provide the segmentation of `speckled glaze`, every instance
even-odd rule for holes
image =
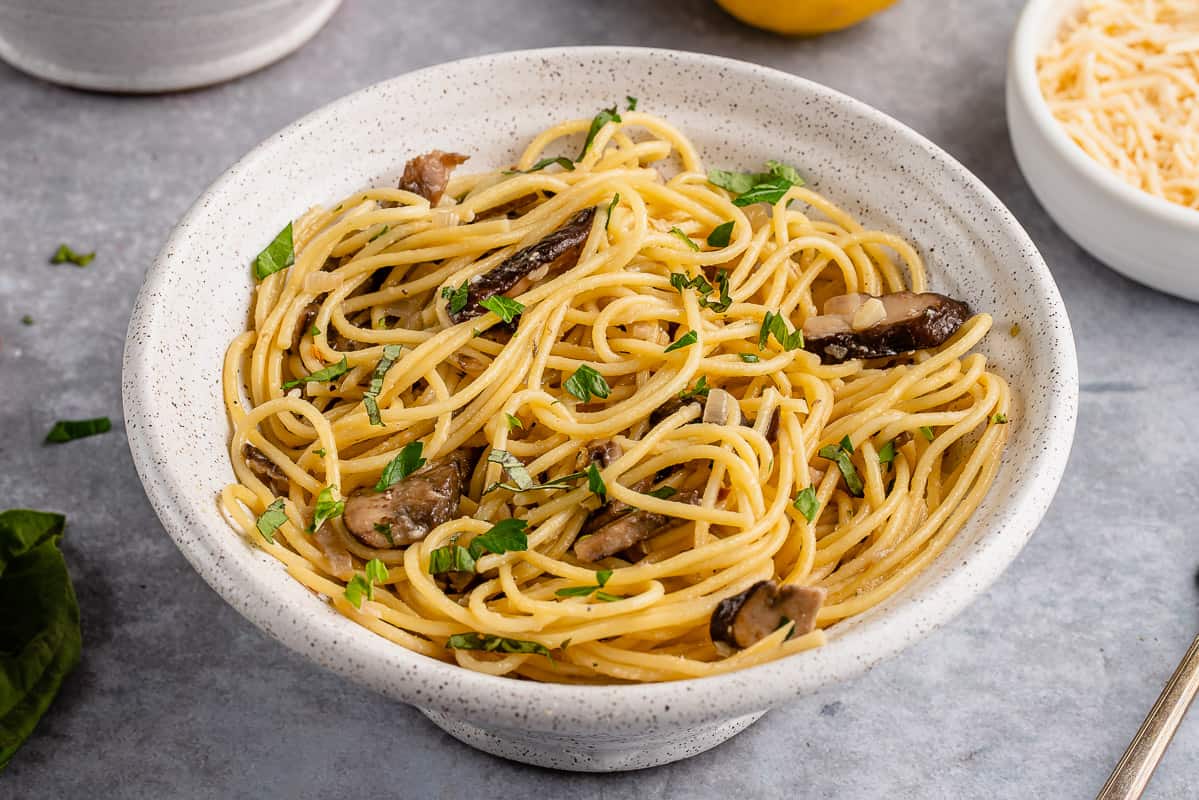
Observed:
[[[1071,444],[1077,405],[1077,365],[1069,324],[1056,287],[1030,239],[990,191],[948,155],[903,125],[848,97],[792,75],[707,55],[632,48],[569,48],[499,54],[432,67],[370,87],[321,109],[267,140],[220,178],[186,214],[148,274],[133,313],[126,346],[123,387],[128,438],[145,489],[167,531],[204,579],[247,618],[290,647],[337,672],[423,710],[433,721],[464,742],[507,758],[556,768],[597,771],[642,768],[697,754],[743,729],[767,710],[820,686],[858,674],[949,620],[998,576],[1035,530],[1059,482]],[[412,653],[343,618],[287,575],[281,565],[237,536],[218,513],[215,496],[233,476],[227,458],[228,426],[220,397],[220,364],[228,342],[244,329],[251,289],[249,261],[284,223],[315,203],[332,201],[360,186],[393,182],[409,155],[434,147],[472,153],[471,167],[506,165],[537,130],[566,117],[586,117],[627,94],[640,98],[640,108],[662,115],[691,135],[710,165],[751,169],[771,157],[797,164],[814,186],[869,223],[903,233],[923,250],[936,288],[995,315],[996,327],[983,348],[1014,388],[1010,444],[992,491],[943,555],[910,585],[874,610],[834,627],[823,649],[718,677],[647,685],[578,687],[535,684],[474,673]]]
[[[125,92],[160,92],[194,88],[224,81],[257,70],[293,52],[313,36],[340,5],[341,0],[0,0],[0,57],[17,68],[48,81],[86,89]]]

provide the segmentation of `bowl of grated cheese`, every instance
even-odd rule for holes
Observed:
[[[1017,160],[1033,191],[1053,219],[1082,247],[1113,269],[1151,287],[1199,302],[1199,99],[1199,6],[1192,0],[1030,0],[1018,22],[1009,53],[1006,94],[1009,131]]]

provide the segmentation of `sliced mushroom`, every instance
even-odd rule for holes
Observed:
[[[809,318],[803,325],[804,349],[818,355],[823,363],[834,364],[857,358],[879,358],[937,346],[948,340],[969,317],[971,312],[967,304],[936,293],[897,292],[876,297],[858,293],[836,296],[826,301],[823,314]]]
[[[326,523],[312,535],[314,540],[326,558],[331,572],[336,577],[343,580],[349,580],[353,574],[353,563],[350,555],[330,524]]]
[[[619,517],[597,529],[594,533],[581,538],[574,545],[575,555],[582,561],[593,562],[622,551],[684,521],[665,515],[638,509]],[[694,490],[687,490],[670,498],[675,502],[698,504],[701,494]]]
[[[301,314],[297,322],[293,335],[293,339],[291,347],[292,350],[298,350],[303,338],[310,330],[315,320],[320,308],[320,303],[314,302],[307,305]]]
[[[406,163],[398,188],[417,194],[427,199],[432,205],[436,205],[441,199],[448,184],[450,175],[455,167],[465,162],[470,157],[463,154],[433,150],[428,153],[414,157]]]
[[[739,425],[741,421],[740,407],[736,399],[728,392],[722,389],[715,388],[710,390],[704,406],[702,421],[709,424],[726,425]]]
[[[287,496],[290,485],[289,480],[282,469],[257,448],[247,443],[243,448],[243,456],[252,473],[271,489],[276,496]]]
[[[594,206],[579,212],[565,224],[535,244],[518,251],[488,272],[473,278],[469,282],[467,303],[461,310],[449,316],[456,323],[482,315],[486,310],[479,303],[490,297],[508,293],[527,276],[545,268],[544,276],[559,273],[575,266],[590,232],[596,211]]]
[[[606,468],[623,455],[623,449],[614,439],[591,441],[585,448],[578,463],[579,469],[586,469],[589,464],[594,463],[602,468]]]
[[[448,458],[417,471],[382,492],[367,488],[357,490],[346,499],[343,521],[349,532],[365,545],[379,549],[406,545],[421,540],[432,530],[450,519],[458,512],[462,489],[469,468],[470,454],[460,449]]]
[[[650,414],[650,421],[651,425],[656,425],[668,417],[676,413],[686,406],[692,404],[698,405],[697,401],[693,399],[684,400],[677,397],[672,397],[656,409]]]
[[[815,628],[816,617],[828,593],[824,588],[786,584],[780,588],[773,580],[757,582],[747,590],[721,601],[713,612],[710,624],[711,639],[739,648],[748,647],[789,622],[795,623],[791,636],[806,634]]]

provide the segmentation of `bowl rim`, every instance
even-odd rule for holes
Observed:
[[[1039,86],[1036,69],[1037,58],[1048,35],[1047,28],[1054,17],[1062,19],[1086,0],[1070,0],[1072,7],[1063,5],[1061,0],[1029,0],[1018,18],[1008,54],[1008,70],[1011,82],[1033,122],[1057,157],[1105,193],[1147,215],[1153,216],[1199,234],[1199,212],[1166,200],[1127,183],[1115,173],[1095,161],[1072,140],[1051,112]]]
[[[828,684],[853,678],[951,620],[1000,575],[1020,551],[1042,519],[1062,478],[1073,440],[1078,400],[1077,356],[1064,304],[1046,264],[1020,224],[983,182],[943,150],[907,126],[867,104],[805,78],[747,62],[700,53],[627,46],[587,46],[508,51],[452,61],[409,72],[348,94],[319,108],[264,139],[205,190],[177,224],[148,272],[130,318],[122,377],[128,443],[142,484],[164,528],[204,580],[247,619],[292,649],[334,671],[396,699],[458,717],[485,718],[490,726],[557,731],[560,719],[581,708],[652,708],[655,727],[695,725],[764,710]],[[276,145],[327,119],[337,118],[344,108],[401,82],[418,80],[461,65],[485,66],[494,73],[512,63],[577,58],[606,58],[624,66],[635,59],[665,59],[698,69],[721,68],[731,80],[786,82],[835,103],[924,151],[974,196],[1005,238],[1015,242],[1046,306],[1060,317],[1061,325],[1044,346],[1059,355],[1054,367],[1065,390],[1052,394],[1045,411],[1045,439],[1060,446],[1028,453],[1028,475],[1005,504],[1015,510],[979,539],[967,557],[935,577],[916,596],[867,621],[833,645],[716,676],[643,684],[568,685],[515,680],[472,671],[406,650],[346,618],[333,636],[315,625],[305,609],[265,612],[263,603],[250,603],[249,595],[265,595],[262,573],[245,570],[221,552],[246,543],[232,532],[211,548],[187,532],[186,481],[175,475],[173,491],[158,471],[167,460],[148,431],[160,424],[150,410],[164,401],[151,393],[147,380],[162,356],[145,330],[157,314],[152,301],[165,287],[170,262],[206,209],[246,169],[254,165]],[[453,687],[452,699],[409,687],[401,678],[419,674]],[[208,503],[219,525],[228,526],[213,503]],[[607,713],[595,726],[620,724]],[[497,693],[526,702],[493,702]],[[246,582],[234,593],[232,572]],[[386,663],[407,670],[383,675]]]

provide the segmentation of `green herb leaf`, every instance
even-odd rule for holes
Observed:
[[[535,486],[535,482],[520,459],[505,450],[493,449],[488,455],[488,462],[499,464],[507,474],[519,491],[525,491]]]
[[[389,230],[389,225],[384,225],[381,229],[368,240],[368,244],[369,243],[374,241],[384,234]]]
[[[319,457],[324,458],[327,454],[326,448],[320,448],[312,452]]]
[[[349,371],[349,367],[347,357],[343,355],[342,360],[338,363],[316,371],[307,376],[288,381],[282,384],[282,389],[285,391],[305,383],[314,382],[324,382],[329,381],[344,374]]]
[[[23,325],[30,326],[34,325],[34,320],[32,316],[27,314],[22,316],[20,321]]]
[[[624,599],[624,597],[604,593],[597,591],[604,587],[613,574],[612,569],[604,569],[596,572],[596,585],[566,587],[556,590],[555,595],[562,597],[572,597],[587,596],[595,592],[597,599],[610,601]]]
[[[819,512],[819,502],[814,487],[810,486],[802,490],[797,496],[794,502],[794,506],[810,523],[815,520]]]
[[[991,418],[993,423],[1000,425],[1008,423],[1008,418],[1005,414],[996,412]]]
[[[555,595],[561,597],[576,597],[587,596],[600,588],[595,585],[586,585],[584,586],[564,587],[555,591]]]
[[[571,394],[583,402],[587,402],[593,396],[603,399],[610,395],[610,387],[600,373],[590,366],[584,364],[579,366],[573,375],[564,382],[563,387]]]
[[[648,492],[648,495],[660,499],[667,499],[678,493],[676,488],[669,486],[663,486]]]
[[[804,182],[796,170],[792,167],[774,160],[766,162],[766,171],[759,173],[738,173],[719,170],[710,170],[708,176],[709,182],[727,190],[736,196],[733,202],[739,207],[761,202],[773,204],[778,202],[792,186],[803,186]]]
[[[757,173],[742,173],[716,169],[708,171],[708,182],[721,188],[725,189],[735,195],[739,195],[749,191],[755,185]]]
[[[379,480],[374,488],[376,492],[382,492],[419,469],[427,462],[422,456],[423,444],[420,440],[406,444],[402,449],[384,469]]]
[[[690,330],[664,349],[665,354],[671,352],[691,346],[697,342],[697,331]]]
[[[95,252],[87,253],[80,253],[75,251],[66,244],[60,244],[54,255],[51,259],[51,263],[56,264],[66,263],[68,262],[80,267],[84,267],[91,263],[95,256]]]
[[[819,456],[834,462],[842,474],[850,494],[855,497],[862,497],[864,493],[864,486],[850,457],[853,451],[852,444],[849,443],[849,437],[845,436],[839,445],[827,445],[819,450]]]
[[[615,193],[607,209],[607,215],[604,227],[605,231],[607,231],[613,212],[618,204],[620,199],[620,193]]]
[[[615,104],[612,107],[602,110],[593,118],[583,146],[579,156],[574,160],[579,161],[583,159],[590,147],[595,137],[605,125],[611,122],[620,123],[622,120],[616,109]]]
[[[758,341],[760,350],[764,350],[771,334],[785,351],[789,351],[802,348],[804,344],[802,329],[789,330],[786,320],[782,314],[767,311],[763,318]]]
[[[386,373],[400,356],[402,349],[401,345],[385,345],[383,349],[383,355],[372,374],[371,380],[368,388],[364,394],[363,402],[368,414],[370,424],[383,426],[377,402],[377,397],[382,390]]]
[[[730,220],[717,226],[712,230],[707,238],[707,242],[709,246],[720,248],[728,246],[731,239],[731,235],[735,225],[734,221]]]
[[[272,502],[258,518],[256,522],[256,527],[265,540],[273,544],[275,533],[282,524],[289,520],[284,509],[285,501],[280,498]]]
[[[535,654],[544,656],[552,660],[549,648],[537,642],[507,638],[486,634],[471,632],[463,634],[456,634],[449,637],[446,644],[446,649],[459,649],[510,654]]]
[[[847,453],[852,454],[855,450],[849,435],[845,435],[839,444],[839,447]]]
[[[387,582],[389,570],[383,561],[377,558],[374,558],[367,562],[364,569],[364,573],[367,579],[372,582],[377,584],[381,584]]]
[[[111,430],[111,422],[108,416],[90,419],[73,421],[69,420],[63,420],[57,421],[48,433],[44,441],[48,443],[63,443],[86,437],[105,433]]]
[[[597,583],[600,587],[604,587],[613,574],[613,570],[609,569],[604,569],[596,571],[596,577]]]
[[[918,429],[922,435],[928,442],[933,442],[935,435],[931,427],[927,426],[922,426]]]
[[[309,330],[310,336],[316,337],[321,334],[321,330],[318,326],[314,325]]]
[[[515,483],[499,482],[494,483],[485,488],[483,494],[487,494],[498,489],[502,489],[513,492],[570,489],[574,488],[573,482],[587,476],[587,472],[580,472],[571,473],[542,483],[533,483],[525,487],[520,486]]]
[[[560,157],[549,157],[540,160],[527,170],[507,170],[503,174],[528,174],[542,170],[549,166],[556,164],[560,166],[567,171],[573,171],[575,167],[574,162],[570,159],[561,155]]]
[[[430,554],[429,573],[435,575],[453,572],[476,573],[475,559],[466,548],[459,545],[454,544],[437,548]]]
[[[719,290],[719,300],[715,302],[701,300],[701,304],[718,313],[725,313],[731,305],[732,299],[729,293],[729,284],[727,271],[723,270],[719,270],[717,274],[717,282]]]
[[[272,274],[282,270],[294,264],[295,256],[293,241],[293,226],[290,221],[266,248],[257,255],[254,264],[254,272],[256,279],[260,281]]]
[[[370,583],[361,575],[355,574],[348,582],[343,593],[345,598],[349,602],[356,608],[361,609],[362,604],[364,597],[369,597],[373,592]]]
[[[333,487],[327,486],[318,494],[314,508],[314,517],[313,522],[309,527],[309,532],[316,532],[329,519],[343,515],[345,504],[344,500],[334,499]]]
[[[691,277],[683,273],[670,273],[670,284],[681,293],[688,288],[696,289],[703,297],[714,291],[711,285],[702,274],[697,276]]]
[[[750,353],[739,353],[738,355],[741,361],[748,363],[759,363],[760,359],[757,355]]]
[[[509,430],[523,429],[523,424],[519,418],[507,412],[505,415]]]
[[[527,524],[524,520],[509,518],[496,523],[485,533],[476,537],[471,541],[468,549],[472,557],[477,559],[489,552],[495,554],[526,551],[528,547],[526,530]]]
[[[597,591],[595,594],[596,599],[607,602],[613,602],[625,599],[628,599],[624,596],[616,595],[601,591]]]
[[[509,323],[525,310],[525,306],[517,301],[501,295],[494,295],[480,301],[479,305],[496,314],[504,323]]]
[[[685,243],[689,248],[695,251],[700,251],[700,246],[690,238],[687,234],[677,227],[672,227],[669,232],[671,234],[675,236]]]
[[[382,535],[387,539],[390,546],[395,547],[395,541],[393,536],[391,523],[376,523],[372,526],[374,530]]]
[[[878,452],[878,461],[882,464],[890,464],[894,461],[896,454],[896,448],[894,440],[890,440]]]
[[[0,511],[0,710],[0,773],[34,729],[55,698],[65,677],[72,671],[80,659],[81,645],[79,608],[59,543],[66,522],[62,515],[30,510]]]
[[[589,490],[594,494],[600,497],[606,497],[606,485],[596,463],[592,462],[586,471]]]
[[[441,291],[441,296],[448,301],[447,306],[450,314],[456,314],[464,309],[467,305],[469,293],[469,281],[464,281],[459,287],[455,288],[448,286],[443,287]]]
[[[693,388],[685,390],[679,394],[680,399],[684,400],[696,398],[707,398],[711,387],[707,383],[706,376],[701,376]]]
[[[627,106],[626,110],[631,111],[636,110],[638,102],[637,98],[630,96],[626,96]]]

